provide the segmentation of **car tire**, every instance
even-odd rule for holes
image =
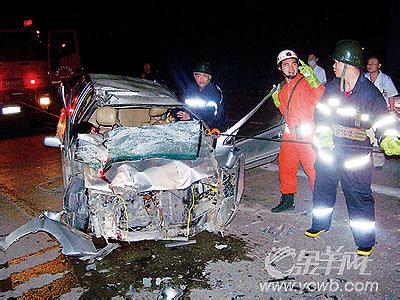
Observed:
[[[68,224],[77,229],[84,232],[87,232],[89,221],[89,213],[88,200],[86,194],[85,195],[84,179],[79,177],[75,177],[70,180],[64,198],[64,208],[66,212]]]

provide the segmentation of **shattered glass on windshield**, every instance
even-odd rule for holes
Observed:
[[[179,122],[167,124],[138,127],[123,127],[117,128],[105,134],[104,139],[101,136],[84,134],[80,135],[77,151],[77,158],[92,167],[98,169],[114,162],[129,160],[136,160],[152,158],[163,158],[179,160],[195,160],[198,156],[199,145],[201,134],[201,123],[197,121],[189,121],[187,122]]]
[[[105,143],[111,156],[111,161],[116,161],[129,159],[164,158],[182,160],[193,160],[197,158],[197,154],[201,130],[199,121],[191,121],[189,122],[179,122],[162,125],[149,126],[129,128],[118,128],[111,132]]]

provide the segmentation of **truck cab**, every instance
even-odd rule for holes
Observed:
[[[60,101],[55,100],[55,88],[58,82],[69,79],[80,71],[81,67],[76,32],[71,30],[51,31],[43,39],[40,30],[29,26],[15,29],[0,29],[0,122],[9,121],[19,126],[21,120],[29,119],[29,124],[42,125],[44,120],[50,115],[58,116],[60,110]]]

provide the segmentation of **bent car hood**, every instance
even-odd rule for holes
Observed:
[[[197,121],[190,121],[159,125],[147,126],[140,128],[134,128],[122,127],[112,131],[103,137],[99,135],[85,134],[78,135],[78,145],[76,157],[85,164],[85,187],[108,193],[114,192],[121,193],[128,189],[140,192],[155,190],[172,190],[188,188],[192,183],[204,178],[217,175],[218,166],[207,144],[202,142],[203,138],[202,133],[201,123]]]

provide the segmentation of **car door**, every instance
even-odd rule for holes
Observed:
[[[249,121],[240,128],[235,145],[235,146],[243,151],[245,155],[245,170],[249,169],[270,163],[278,157],[281,142],[277,142],[281,137],[284,127],[284,120],[280,112],[274,105],[272,101],[267,101],[249,120]]]
[[[73,80],[67,85],[65,98],[66,100],[65,107],[68,109],[65,109],[66,124],[65,133],[63,137],[62,158],[62,163],[64,183],[64,187],[67,187],[71,177],[78,173],[77,166],[75,160],[75,142],[76,136],[75,131],[78,125],[89,111],[95,106],[96,102],[92,100],[93,91],[93,87],[87,76],[83,76],[78,80]]]
[[[223,135],[218,139],[217,150],[221,156],[226,156],[229,148],[225,145],[230,145],[235,148],[239,148],[245,155],[245,170],[249,169],[270,163],[276,159],[279,153],[281,143],[279,141],[284,128],[284,120],[279,110],[274,106],[273,101],[269,98],[264,98],[256,107],[227,130],[228,135]],[[231,135],[236,135],[233,144],[229,141]]]

